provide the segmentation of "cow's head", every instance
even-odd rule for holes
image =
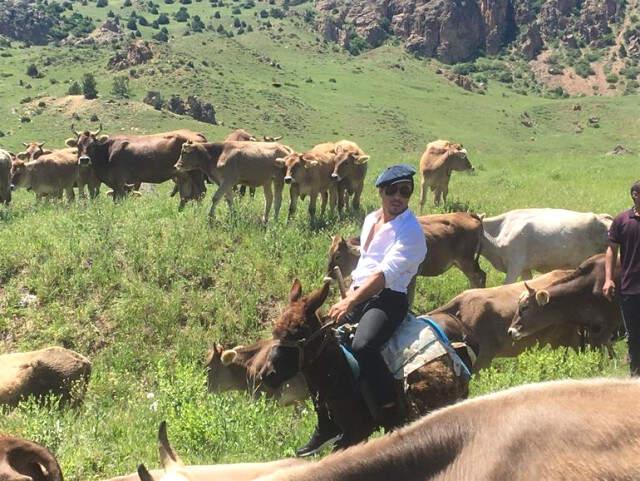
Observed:
[[[62,473],[59,465],[56,459],[47,449],[40,445],[30,441],[10,436],[0,438],[0,478],[4,481],[63,481]]]
[[[467,150],[463,148],[461,144],[450,143],[448,147],[447,158],[449,169],[459,171],[473,171],[474,169],[467,155]]]
[[[17,188],[22,186],[26,181],[26,176],[27,168],[24,161],[20,160],[16,160],[12,163],[11,172],[11,184]]]
[[[299,183],[304,175],[304,171],[319,164],[319,163],[310,153],[296,153],[294,152],[283,158],[276,158],[275,161],[278,166],[285,168],[285,175],[284,179],[286,184]]]
[[[187,471],[183,462],[175,452],[171,446],[167,437],[166,422],[162,421],[159,427],[158,437],[159,455],[161,463],[165,473],[160,481],[191,481]],[[138,474],[141,481],[156,481],[143,464],[138,465]]]
[[[49,150],[45,150],[42,148],[45,144],[45,142],[35,142],[27,143],[23,142],[24,147],[25,145],[25,150],[16,154],[16,158],[25,161],[34,160],[41,156],[52,152]]]
[[[174,167],[179,171],[185,172],[200,169],[200,154],[204,147],[201,143],[195,143],[188,141],[181,146],[181,153]]]
[[[328,296],[330,284],[326,281],[323,287],[306,296],[302,296],[302,287],[299,280],[295,278],[289,296],[289,304],[274,325],[272,332],[275,343],[271,350],[268,361],[262,374],[262,378],[267,386],[275,388],[294,376],[309,363],[314,361],[326,341],[325,336],[331,336],[332,332],[317,332],[323,327],[317,312]]]
[[[360,241],[357,237],[346,240],[341,235],[336,235],[332,237],[332,242],[329,250],[327,274],[330,278],[335,278],[335,273],[334,268],[339,267],[344,277],[350,275],[356,266],[360,256]]]
[[[65,144],[69,147],[75,147],[78,151],[78,161],[79,165],[89,165],[96,161],[97,150],[109,140],[109,135],[98,135],[102,129],[102,123],[95,132],[87,131],[81,132],[77,130],[76,132],[72,123],[71,129],[77,137],[66,139]]]
[[[334,181],[339,181],[348,176],[351,171],[358,165],[364,165],[369,159],[369,155],[360,154],[350,149],[346,149],[339,145],[335,149],[334,163],[335,162],[334,169],[331,176]]]
[[[519,340],[532,334],[550,325],[543,320],[548,316],[543,316],[543,311],[551,300],[549,292],[543,289],[539,290],[532,289],[525,281],[524,285],[526,290],[522,292],[518,300],[518,307],[510,326],[508,330],[509,335],[515,340]]]

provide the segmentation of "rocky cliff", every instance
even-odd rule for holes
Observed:
[[[316,0],[315,6],[318,11],[317,27],[326,40],[338,42],[348,48],[349,44],[360,37],[374,47],[378,46],[390,35],[400,37],[409,51],[425,57],[435,57],[447,63],[467,61],[483,54],[496,54],[506,47],[514,47],[528,59],[534,58],[545,45],[557,41],[599,47],[614,44],[614,26],[621,23],[625,13],[624,3],[614,0],[490,0]]]

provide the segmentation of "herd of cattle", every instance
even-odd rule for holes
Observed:
[[[640,454],[636,427],[640,426],[634,403],[640,393],[640,385],[633,381],[587,381],[555,383],[521,388],[464,402],[440,410],[390,435],[314,462],[287,460],[270,463],[185,467],[169,444],[164,423],[159,430],[160,454],[167,481],[316,480],[440,479],[516,480],[549,479],[640,479],[640,467],[611,461],[618,455],[610,449],[615,439],[627,439],[629,453]],[[490,365],[494,358],[515,356],[535,344],[581,348],[587,345],[608,347],[621,326],[620,309],[601,294],[604,277],[604,253],[612,217],[606,214],[584,213],[558,209],[519,209],[490,218],[465,212],[420,216],[429,252],[418,270],[418,276],[437,277],[455,265],[467,278],[471,287],[427,314],[455,342],[474,347],[469,362],[474,373]],[[116,200],[139,188],[141,182],[158,183],[173,179],[181,204],[204,196],[207,181],[219,185],[212,202],[210,217],[223,196],[230,204],[236,187],[263,187],[265,200],[263,222],[268,220],[272,205],[277,218],[285,184],[290,184],[289,217],[295,213],[298,198],[309,196],[309,214],[315,216],[318,195],[323,215],[328,202],[331,209],[359,208],[369,156],[353,142],[347,140],[320,144],[301,154],[269,137],[262,142],[243,130],[234,131],[222,142],[207,142],[203,135],[185,129],[145,136],[100,136],[100,130],[75,132],[63,149],[45,150],[43,142],[25,144],[26,150],[16,155],[0,150],[0,201],[11,202],[11,187],[32,189],[37,197],[74,198],[74,188],[95,198],[102,182],[111,188]],[[92,368],[89,359],[60,347],[40,351],[0,356],[0,404],[14,405],[26,396],[41,396],[52,392],[69,401],[81,400]],[[268,370],[272,348],[284,341],[275,337],[228,349],[216,344],[207,356],[207,383],[209,391],[245,390],[254,395],[262,392],[286,405],[309,398],[308,383],[300,372],[285,383],[272,388],[259,377]],[[51,453],[32,442],[0,436],[0,472],[9,480],[63,481],[61,471]],[[420,161],[422,210],[430,187],[436,203],[446,200],[451,171],[473,169],[461,145],[440,140],[428,144]],[[333,277],[337,266],[346,277],[354,270],[360,255],[360,239],[334,236],[329,247],[327,274]],[[480,255],[505,276],[505,285],[486,289],[486,275],[479,263]],[[164,474],[160,471],[149,472],[142,465],[138,472],[112,481],[153,481]],[[468,385],[457,385],[455,397],[467,397]],[[303,311],[315,312],[325,299],[329,284],[324,285],[319,305]],[[545,437],[545,443],[530,442],[529,436]],[[409,291],[411,303],[415,294],[415,279]],[[583,469],[573,472],[568,467],[572,462]],[[598,403],[616,397],[617,403]],[[301,299],[308,303],[315,293]],[[440,404],[423,407],[427,412]],[[594,435],[595,423],[602,430]],[[543,273],[532,279],[533,271]],[[482,445],[491,445],[490,453]]]
[[[350,202],[355,209],[359,208],[369,156],[354,142],[346,140],[322,143],[305,152],[296,152],[290,147],[278,142],[279,138],[266,137],[264,142],[242,129],[231,132],[222,142],[208,142],[202,134],[184,129],[150,135],[99,135],[103,126],[95,131],[74,131],[75,137],[65,140],[66,148],[45,150],[43,142],[24,143],[25,150],[16,154],[0,149],[0,202],[9,203],[11,199],[10,187],[32,189],[37,198],[48,197],[61,198],[64,191],[70,200],[74,198],[74,186],[83,197],[85,185],[91,197],[97,196],[101,182],[111,188],[114,199],[121,198],[144,182],[157,184],[173,179],[175,186],[171,195],[180,194],[180,209],[189,201],[201,199],[206,191],[206,181],[219,185],[213,197],[210,216],[214,215],[216,206],[223,197],[231,204],[235,186],[263,187],[265,202],[263,221],[267,222],[273,202],[276,218],[279,213],[284,185],[290,184],[289,217],[295,213],[298,199],[309,195],[309,214],[315,217],[317,197],[321,197],[321,214],[325,211],[328,202],[333,213],[336,207],[340,213]],[[429,143],[420,161],[422,180],[420,203],[424,207],[428,188],[434,191],[436,204],[447,197],[449,178],[453,170],[472,170],[466,151],[458,144],[440,140]]]

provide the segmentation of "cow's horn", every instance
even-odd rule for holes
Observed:
[[[47,142],[42,142],[37,144],[39,148],[42,148],[45,144]]]
[[[29,144],[25,142],[22,142],[23,146],[28,147],[29,147]]]
[[[532,288],[528,285],[526,281],[525,280],[524,285],[527,290],[529,294],[529,295],[533,295],[535,293],[535,289]]]
[[[144,464],[140,464],[137,469],[137,472],[139,477],[141,481],[155,481],[153,477],[149,472],[145,466]]]
[[[74,125],[74,123],[71,124],[71,128],[72,132],[77,136],[75,137],[80,137],[81,133],[81,132],[75,130]]]
[[[91,133],[92,136],[96,136],[101,132],[102,128],[102,124],[100,122],[99,129],[98,127],[97,131]]]

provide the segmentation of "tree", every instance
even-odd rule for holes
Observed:
[[[152,36],[153,39],[157,41],[166,43],[169,39],[168,31],[166,27],[162,27],[160,31]]]
[[[129,98],[130,94],[129,83],[129,78],[126,76],[117,76],[113,79],[112,94],[121,98]]]
[[[214,18],[219,19],[221,18],[221,15],[219,11],[216,11],[214,15]]]
[[[131,7],[132,5],[132,4],[131,0],[124,0],[123,6],[126,7]]]
[[[180,7],[180,8],[174,15],[175,20],[178,22],[185,22],[189,19],[190,15],[185,7]]]
[[[131,30],[138,30],[136,18],[134,17],[133,17],[129,19],[127,23],[127,28]]]
[[[91,73],[85,73],[82,80],[82,92],[86,99],[96,99],[98,94],[96,81],[94,77]]]
[[[73,81],[73,82],[69,87],[67,94],[70,95],[78,95],[82,94],[82,89],[80,85],[77,81]]]
[[[26,74],[29,76],[33,78],[37,78],[40,76],[40,72],[38,70],[36,65],[35,64],[31,64],[27,67]]]
[[[192,18],[191,25],[191,30],[194,32],[201,32],[205,29],[205,25],[204,24],[198,15],[196,15]]]
[[[157,21],[157,23],[160,25],[165,25],[170,23],[170,20],[167,14],[166,13],[162,13],[158,16]]]
[[[107,6],[108,4],[108,0],[97,0],[96,5],[96,7],[101,8],[103,8]]]

